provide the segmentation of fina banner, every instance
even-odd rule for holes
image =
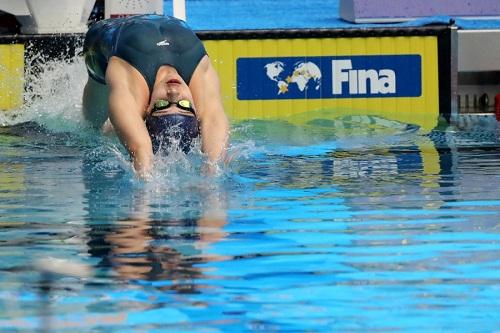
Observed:
[[[422,95],[422,69],[421,56],[413,54],[396,55],[343,56],[289,57],[237,58],[237,99],[242,100],[310,99],[361,98],[404,97],[418,97]]]

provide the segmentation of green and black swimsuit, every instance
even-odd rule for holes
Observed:
[[[141,15],[123,18],[102,20],[92,25],[86,35],[83,50],[89,76],[98,82],[105,84],[105,75],[108,62],[111,56],[115,56],[125,60],[142,74],[151,92],[154,85],[158,69],[163,65],[169,65],[175,68],[188,85],[194,71],[206,52],[202,43],[193,31],[182,21],[172,17],[155,15]]]

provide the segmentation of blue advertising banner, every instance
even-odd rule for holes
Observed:
[[[422,72],[421,55],[406,55],[337,56],[258,58],[237,58],[237,99],[242,100],[308,99],[355,98],[406,97],[417,97],[422,95]]]

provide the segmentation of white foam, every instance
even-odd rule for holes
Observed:
[[[25,122],[35,122],[54,132],[79,132],[86,127],[81,110],[81,102],[83,89],[87,76],[84,62],[81,56],[67,61],[48,61],[41,65],[35,66],[35,59],[38,63],[35,55],[32,61],[27,60],[27,67],[25,71],[25,92],[23,97],[25,102],[21,108],[11,110],[0,114],[0,125],[9,126]]]

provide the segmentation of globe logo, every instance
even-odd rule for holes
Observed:
[[[279,95],[287,93],[292,84],[296,85],[298,89],[302,92],[311,87],[312,87],[316,90],[320,90],[322,74],[318,66],[311,62],[299,62],[295,63],[292,72],[288,75],[286,75],[285,64],[280,61],[274,61],[276,62],[269,63],[264,66],[267,77],[271,80],[277,82],[278,94]]]

